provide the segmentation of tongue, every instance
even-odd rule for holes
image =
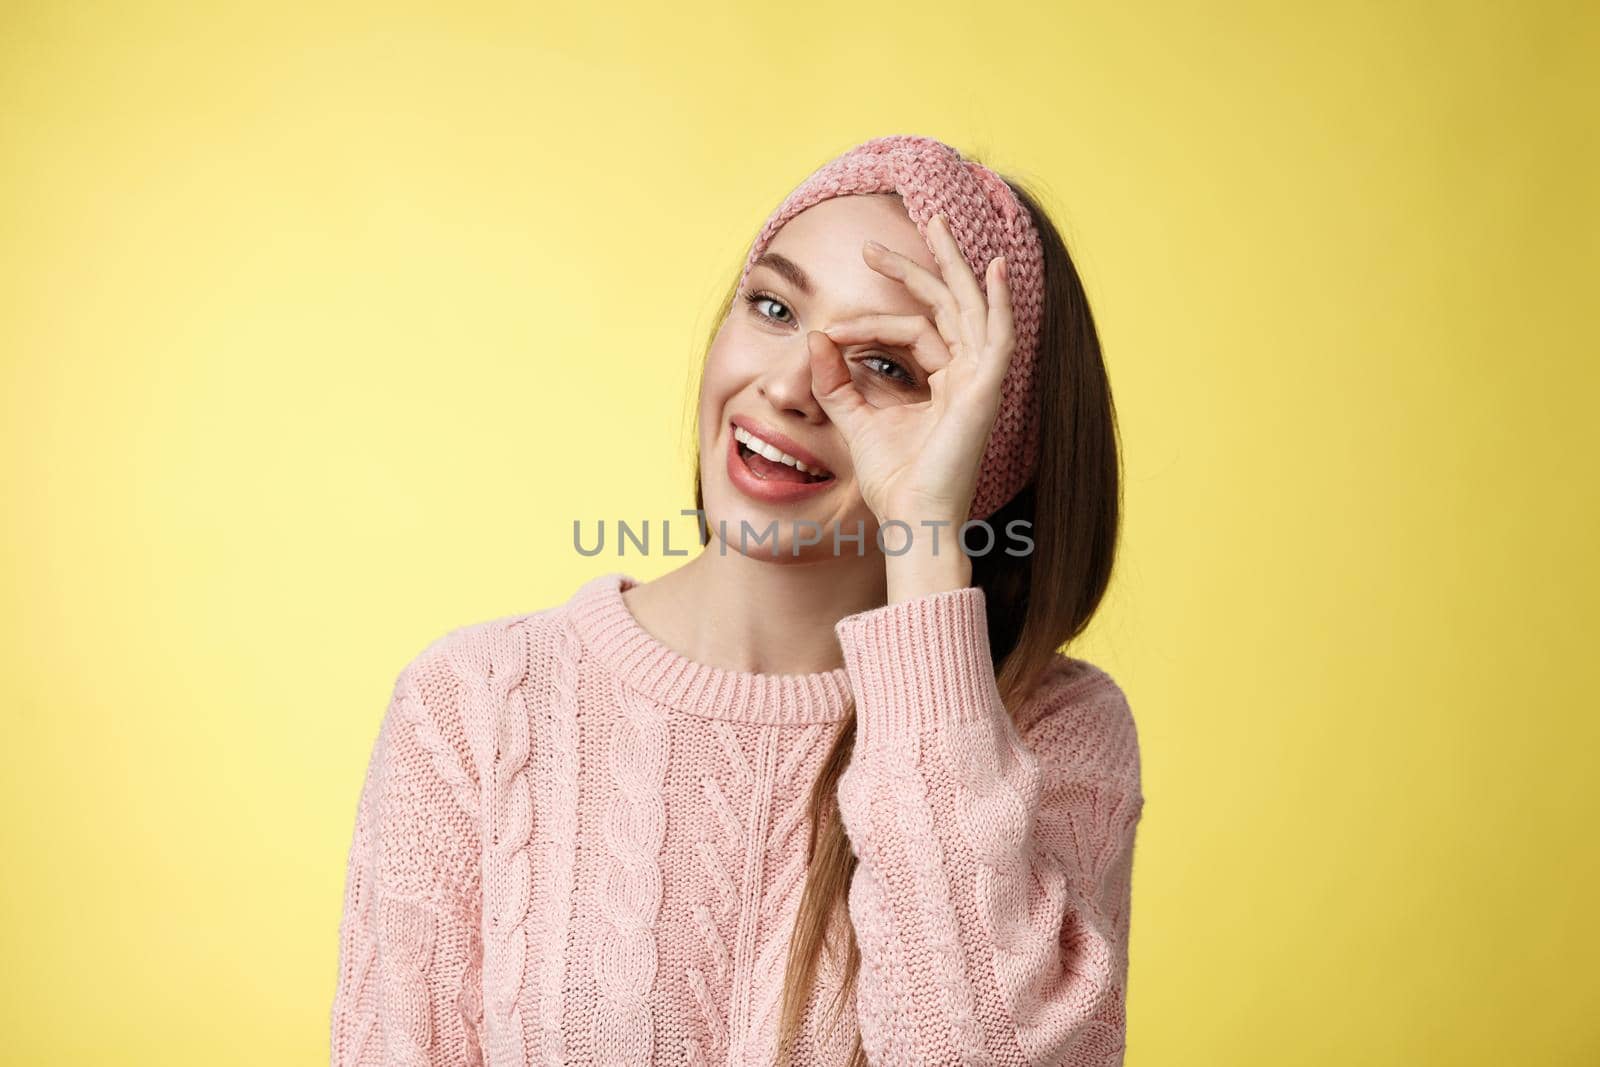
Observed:
[[[765,479],[789,482],[804,483],[809,480],[803,472],[784,463],[771,461],[756,453],[748,453],[745,461],[753,471]]]

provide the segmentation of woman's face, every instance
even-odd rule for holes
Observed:
[[[872,269],[861,256],[864,243],[873,239],[939,275],[936,261],[895,193],[831,197],[794,216],[773,236],[761,258],[749,273],[708,353],[699,401],[700,471],[706,523],[736,551],[775,561],[810,561],[833,556],[833,529],[843,537],[862,530],[865,555],[876,556],[877,521],[859,493],[847,444],[813,395],[806,333],[864,314],[927,315],[927,310],[901,283]],[[906,348],[877,344],[849,344],[839,348],[854,383],[868,403],[879,407],[929,400],[927,377],[936,367],[921,367]],[[737,425],[827,474],[824,479],[750,453],[735,436]],[[813,522],[822,540],[795,553],[796,529],[802,539]],[[855,557],[858,542],[841,540],[838,555]],[[776,540],[759,540],[776,520]],[[744,547],[740,545],[741,521],[750,524]]]

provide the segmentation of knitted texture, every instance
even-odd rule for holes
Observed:
[[[804,881],[808,794],[832,738],[854,704],[859,738],[838,792],[846,832],[859,861],[847,902],[863,957],[855,995],[844,1002],[871,1064],[1121,1064],[1123,1059],[1132,855],[1143,803],[1136,729],[1121,688],[1092,664],[1060,654],[1014,721],[1002,706],[989,656],[983,591],[975,587],[937,593],[847,616],[835,624],[845,666],[809,675],[752,674],[710,667],[683,657],[641,628],[621,596],[635,580],[619,572],[592,579],[560,606],[459,628],[434,641],[402,670],[377,735],[355,813],[330,1028],[333,1066],[599,1064],[770,1065],[774,1059],[785,956]],[[824,1023],[841,971],[825,954],[796,1053],[797,1066],[844,1064],[854,1032]]]
[[[957,149],[929,137],[894,135],[868,140],[824,164],[794,189],[764,223],[748,254],[739,284],[743,289],[746,278],[779,229],[801,211],[833,196],[897,192],[926,243],[928,222],[942,211],[965,259],[987,297],[986,266],[996,256],[1005,255],[1015,323],[1015,347],[1002,387],[998,412],[981,463],[969,519],[983,519],[999,509],[1031,481],[1038,466],[1037,366],[1044,293],[1043,248],[1030,214],[1003,178],[977,161],[964,159]]]

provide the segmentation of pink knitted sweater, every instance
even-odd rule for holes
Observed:
[[[750,674],[711,667],[682,657],[641,627],[620,595],[636,580],[615,572],[587,581],[564,605],[460,628],[437,639],[401,671],[371,754],[350,848],[331,1031],[333,1065],[772,1064],[786,949],[803,882],[809,789],[841,719],[856,702],[858,741],[838,794],[846,831],[859,862],[847,901],[863,958],[855,996],[844,1003],[872,1064],[1121,1064],[1123,1055],[1132,852],[1143,803],[1136,727],[1121,689],[1100,669],[1061,653],[1012,726],[995,684],[981,588],[935,593],[843,617],[835,626],[846,666],[807,675]],[[825,1021],[840,970],[826,953],[796,1063],[842,1064],[853,1035]]]

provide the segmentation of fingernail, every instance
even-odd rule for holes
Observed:
[[[886,247],[874,240],[869,239],[866,242],[867,247],[875,251],[886,251]]]

